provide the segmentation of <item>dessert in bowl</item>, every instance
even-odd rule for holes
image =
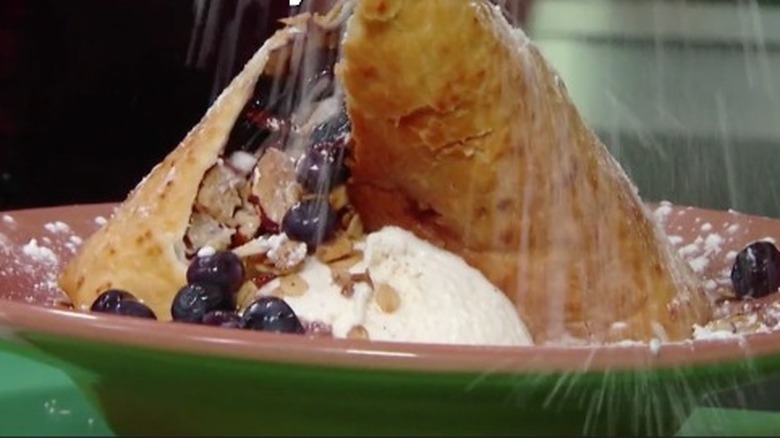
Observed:
[[[778,226],[773,221],[661,205],[657,219],[639,198],[628,178],[576,112],[563,85],[532,43],[487,1],[344,1],[326,16],[300,15],[264,44],[181,144],[109,215],[108,206],[22,213],[14,236],[23,254],[68,261],[47,268],[66,295],[71,309],[53,309],[8,302],[1,313],[10,340],[35,347],[45,360],[58,360],[97,401],[117,431],[125,433],[423,433],[671,433],[705,393],[774,373],[780,339],[734,321],[759,318],[770,333],[772,303],[750,300],[749,307],[717,304],[718,293],[755,299],[777,290],[772,243],[753,244],[735,258],[736,295],[720,276],[722,268],[683,258],[702,244],[707,257],[723,242],[691,235],[690,215],[706,217],[710,228],[741,231],[730,239],[734,253]],[[75,215],[86,241],[70,254],[40,247],[40,213],[53,216]],[[38,275],[33,268],[9,276],[17,295]],[[110,217],[98,230],[89,222],[97,213]],[[714,333],[728,333],[733,339],[698,341]]]

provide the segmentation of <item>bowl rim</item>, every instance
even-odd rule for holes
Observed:
[[[689,340],[659,344],[638,342],[587,346],[538,345],[532,346],[476,346],[354,340],[260,332],[147,320],[44,306],[0,298],[0,338],[26,344],[32,342],[25,337],[31,333],[44,334],[82,341],[167,352],[233,359],[301,365],[383,370],[430,372],[525,374],[530,373],[545,374],[558,372],[641,371],[686,366],[713,365],[780,354],[780,333],[760,333],[724,338]],[[55,220],[63,211],[108,212],[117,203],[100,203],[38,208],[0,212],[14,216],[42,215]],[[734,214],[686,206],[675,206],[679,209],[706,211],[717,214]],[[777,221],[773,219],[746,215],[750,219]]]
[[[165,322],[47,307],[0,299],[0,326],[12,330],[14,342],[30,343],[27,334],[36,333],[92,343],[217,358],[279,363],[308,366],[428,372],[515,374],[535,374],[614,371],[650,371],[668,368],[720,364],[780,353],[780,333],[761,333],[723,339],[687,340],[654,346],[649,343],[631,343],[590,346],[479,346],[352,340],[239,330],[172,322]]]

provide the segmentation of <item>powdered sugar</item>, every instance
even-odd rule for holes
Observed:
[[[27,255],[37,262],[52,265],[58,265],[59,259],[55,253],[48,247],[39,245],[37,239],[31,239],[27,244],[22,247],[23,253]]]
[[[94,218],[94,223],[100,226],[102,226],[106,224],[107,223],[107,219],[105,217],[101,216],[98,216]]]
[[[662,201],[659,206],[654,212],[654,215],[657,221],[664,223],[669,215],[673,209],[672,204],[668,201]]]
[[[45,223],[44,228],[51,233],[66,233],[70,232],[70,227],[63,222],[59,221]]]
[[[731,331],[724,329],[714,329],[709,327],[705,327],[698,325],[694,325],[693,336],[694,340],[714,340],[733,339],[742,336]]]
[[[3,262],[0,266],[0,283],[6,281],[10,288],[6,287],[2,294],[3,298],[43,305],[60,304],[69,300],[59,287],[57,277],[67,259],[66,255],[75,254],[83,242],[82,237],[76,235],[70,225],[60,220],[55,220],[41,224],[37,232],[21,225],[28,225],[27,221],[18,216],[14,218],[6,214],[10,219],[0,220],[0,228],[5,234],[0,233],[0,252],[3,256]]]
[[[2,216],[2,221],[7,224],[15,224],[15,219],[11,216],[6,214]]]

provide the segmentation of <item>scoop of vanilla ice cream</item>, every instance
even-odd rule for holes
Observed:
[[[443,250],[417,237],[412,233],[396,227],[386,227],[367,236],[363,247],[364,259],[349,270],[353,273],[368,272],[373,287],[366,282],[354,283],[354,294],[347,296],[341,293],[341,287],[335,282],[330,268],[313,257],[308,259],[300,275],[308,285],[307,292],[299,296],[284,296],[285,300],[302,319],[330,324],[334,337],[345,338],[354,327],[361,326],[366,329],[371,340],[407,342],[481,345],[532,345],[532,339],[526,327],[519,317],[513,304],[477,270],[471,267],[457,255]],[[394,306],[382,305],[380,288],[394,296]],[[275,280],[260,289],[260,294],[269,294],[279,286],[279,281]]]

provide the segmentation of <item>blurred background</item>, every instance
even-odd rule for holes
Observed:
[[[255,49],[279,26],[277,19],[303,9],[325,9],[333,1],[235,0],[0,0],[0,210],[18,208],[121,200],[138,181],[179,142]],[[581,112],[632,177],[645,199],[780,217],[780,2],[749,0],[502,0],[510,14],[522,25],[561,74]]]

